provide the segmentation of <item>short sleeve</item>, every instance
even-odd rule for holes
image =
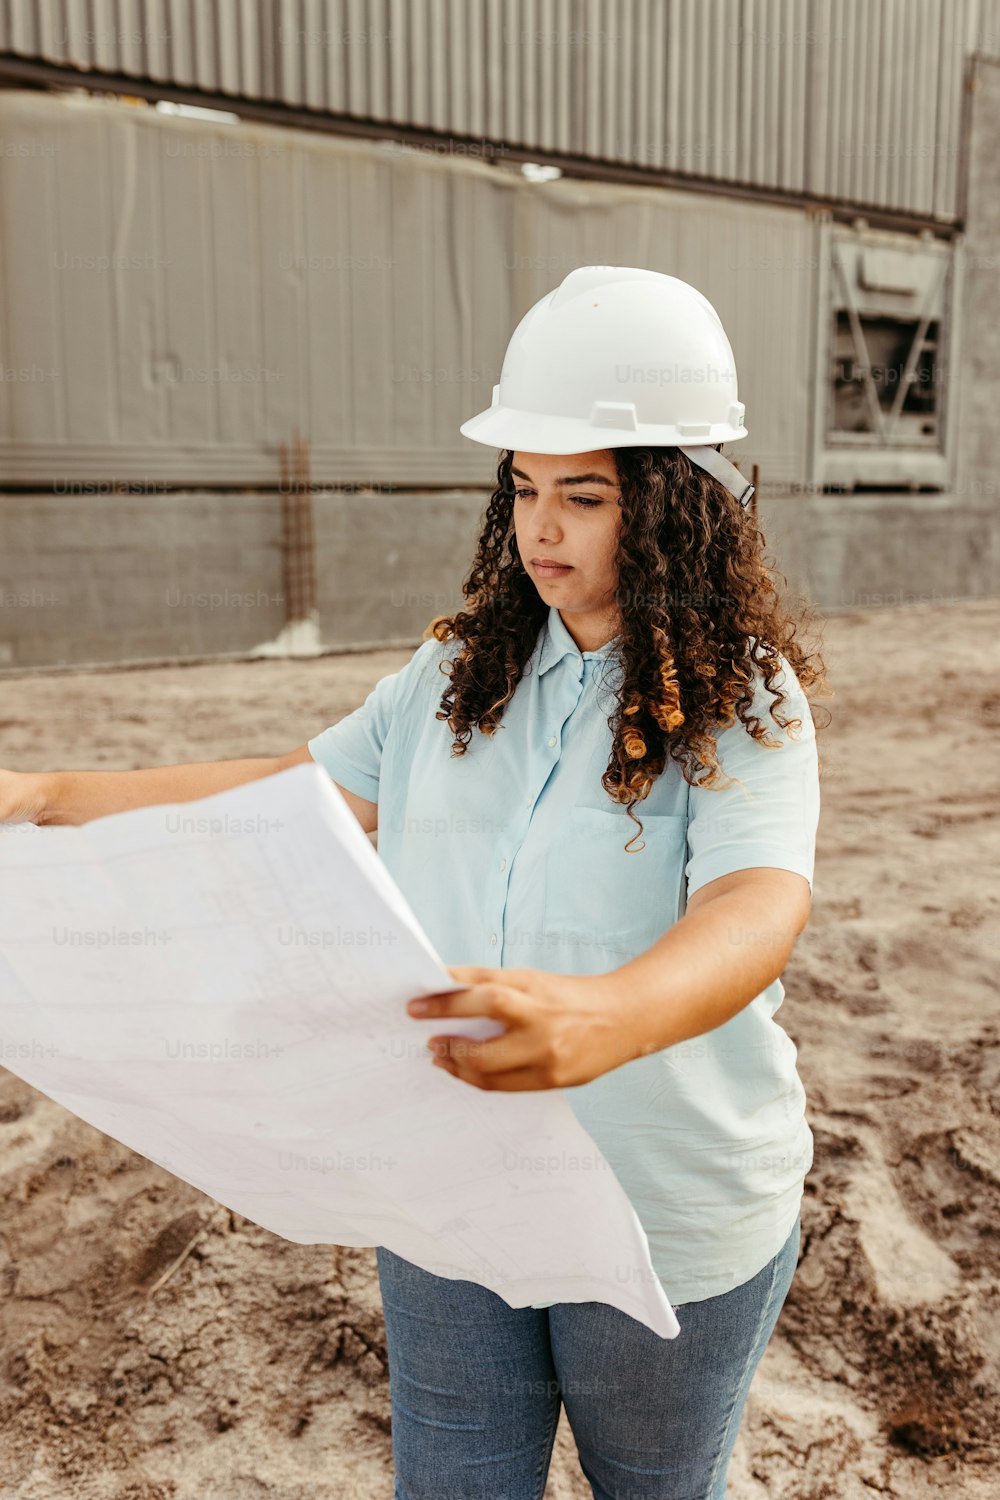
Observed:
[[[432,661],[440,658],[441,643],[432,637],[422,644],[403,668],[380,679],[361,706],[307,742],[312,759],[327,771],[335,782],[349,791],[372,802],[377,802],[382,754],[393,720],[405,710],[413,695],[413,690]]]
[[[786,695],[775,711],[785,720],[801,719],[801,727],[782,728],[771,716],[770,706],[776,702],[773,693],[766,689],[760,668],[754,667],[756,681],[753,712],[765,727],[766,738],[782,742],[772,749],[754,739],[741,720],[716,732],[717,755],[723,775],[721,788],[689,787],[689,805],[687,882],[689,898],[699,888],[726,874],[758,866],[784,869],[804,875],[812,891],[820,799],[818,761],[815,731],[809,703],[789,663],[781,656],[775,684]]]

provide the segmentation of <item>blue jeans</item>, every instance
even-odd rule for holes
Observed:
[[[798,1217],[785,1246],[749,1281],[725,1293],[676,1308],[682,1333],[670,1341],[605,1302],[559,1303],[547,1309],[513,1309],[491,1290],[469,1281],[436,1277],[380,1246],[376,1253],[388,1347],[396,1500],[542,1500],[561,1407],[565,1405],[582,1467],[596,1500],[724,1500],[727,1472],[751,1381],[777,1321],[798,1263],[801,1223]]]

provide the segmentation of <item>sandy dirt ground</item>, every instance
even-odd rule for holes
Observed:
[[[801,1264],[754,1384],[730,1473],[729,1500],[995,1499],[1000,1492],[1000,1167],[998,1012],[1000,813],[1000,600],[827,615],[822,644],[836,694],[821,738],[823,807],[812,917],[785,972],[781,1023],[797,1045],[817,1149],[804,1200]],[[13,1500],[387,1500],[392,1494],[388,1380],[374,1251],[293,1246],[229,1212],[0,1069],[1,1216],[0,1495]],[[335,721],[409,654],[395,651],[294,662],[268,661],[0,677],[0,765],[15,769],[120,768],[284,752]],[[587,1500],[590,1495],[563,1415],[545,1500]]]

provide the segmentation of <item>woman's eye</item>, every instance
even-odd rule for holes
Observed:
[[[573,503],[588,508],[602,504],[601,500],[578,496],[571,496],[570,499]],[[534,494],[534,491],[529,489],[518,489],[514,491],[514,498],[519,498],[524,495],[529,495]]]

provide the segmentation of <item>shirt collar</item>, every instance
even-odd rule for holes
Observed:
[[[569,654],[580,656],[584,659],[604,659],[613,653],[618,637],[614,637],[597,650],[581,652],[563,622],[557,607],[551,606],[542,632],[538,666],[538,676],[543,674]]]

